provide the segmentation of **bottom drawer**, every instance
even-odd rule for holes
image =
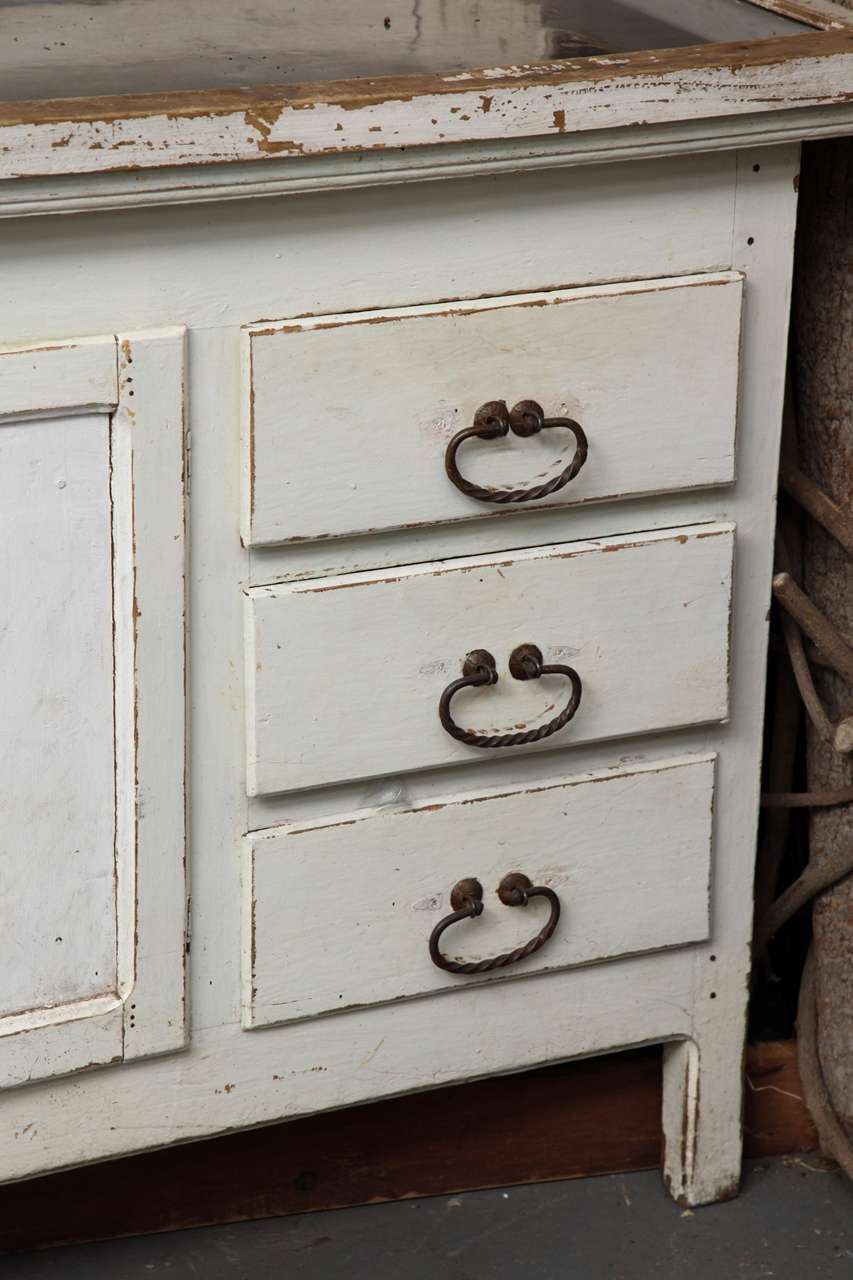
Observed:
[[[708,936],[714,756],[690,756],[507,791],[479,791],[403,811],[358,813],[331,821],[292,825],[247,837],[244,874],[244,1026],[260,1027],[497,980],[696,942]],[[518,871],[556,893],[561,909],[554,933],[534,954],[490,973],[460,975],[438,968],[430,959],[427,942],[436,923],[452,911],[450,889],[463,878],[476,878],[484,890],[482,915],[454,923],[440,939],[441,952],[456,961],[479,962],[522,946],[542,929],[554,908],[546,897],[531,898],[525,907],[510,909],[495,894],[504,875]]]

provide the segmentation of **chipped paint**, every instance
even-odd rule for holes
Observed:
[[[839,105],[853,101],[853,27],[750,42],[696,46],[659,53],[639,52],[620,58],[588,57],[471,72],[468,78],[422,75],[238,89],[10,103],[0,109],[0,177],[107,172],[264,159],[274,156],[320,155],[453,142],[520,138],[647,124],[682,122],[769,112],[780,106]]]

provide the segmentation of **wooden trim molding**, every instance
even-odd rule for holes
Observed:
[[[14,103],[0,106],[0,179],[135,172],[169,167],[268,161],[274,158],[363,154],[449,143],[477,143],[581,134],[630,126],[703,125],[714,119],[760,116],[796,108],[848,105],[853,101],[853,26],[767,40],[551,62],[442,75],[397,77],[233,90]]]

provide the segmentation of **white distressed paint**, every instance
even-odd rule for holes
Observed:
[[[538,728],[559,713],[568,698],[568,678],[556,674],[525,682],[511,678],[506,665],[517,644],[536,643],[547,661],[575,667],[584,685],[580,708],[564,730],[532,746],[503,748],[517,753],[573,747],[598,740],[725,719],[728,706],[728,640],[733,540],[732,527],[710,525],[590,543],[569,543],[494,557],[464,558],[393,571],[250,590],[246,600],[247,784],[250,796],[317,786],[326,783],[478,761],[485,751],[454,740],[439,723],[438,704],[444,687],[461,676],[464,657],[472,649],[486,649],[497,659],[498,684],[460,691],[453,699],[450,712],[459,726],[484,733]]]
[[[739,156],[737,192],[730,157],[708,156],[475,179],[476,157],[464,181],[209,208],[153,210],[49,222],[20,220],[3,243],[4,333],[40,345],[44,334],[114,333],[186,323],[190,331],[189,400],[193,442],[191,625],[193,941],[188,1052],[7,1090],[1,1100],[3,1177],[15,1177],[389,1095],[650,1041],[671,1042],[664,1087],[668,1170],[674,1192],[692,1204],[730,1192],[739,1168],[740,1079],[774,491],[795,196],[796,148],[781,147]],[[436,300],[729,269],[746,272],[737,483],[717,490],[591,505],[567,514],[559,511],[302,548],[246,553],[239,545],[239,331],[261,317],[433,304]],[[343,782],[246,804],[241,583],[270,581],[275,576],[368,570],[379,577],[384,564],[490,555],[501,550],[709,521],[737,524],[732,659],[733,698],[729,722],[573,747],[570,762],[556,751],[482,754],[465,769],[398,772],[377,784]],[[297,820],[316,827],[363,808],[407,809],[479,789],[536,787],[581,771],[655,766],[684,753],[718,755],[709,940],[674,949],[466,989],[247,1033],[240,1025],[240,842],[254,826]],[[62,1039],[65,1070],[109,1060],[103,1024],[121,1029],[111,1010],[89,1010],[86,1032],[94,1054],[75,1058],[65,1025],[44,1031]],[[57,1040],[37,1042],[35,1026],[15,1041],[20,1078],[26,1079],[44,1048],[58,1059]],[[720,146],[720,124],[697,119],[692,145],[703,131]],[[177,966],[161,983],[169,1001],[181,984]],[[632,130],[612,134],[616,153]]]
[[[0,808],[0,896],[12,962],[3,966],[0,981],[0,1087],[176,1048],[185,1040],[183,975],[185,940],[183,658],[183,330],[125,338],[108,337],[0,351],[0,404],[17,415],[0,420],[4,587],[12,618],[0,635],[4,671],[12,672],[0,741],[7,800]],[[94,415],[90,405],[112,397],[108,412]]]
[[[455,303],[295,320],[249,329],[246,336],[244,414],[244,539],[249,546],[327,538],[514,513],[522,510],[726,483],[733,479],[742,277],[723,273]],[[469,425],[483,402],[502,399],[510,406],[528,398],[540,403],[547,416],[577,419],[588,437],[590,452],[585,466],[569,484],[546,499],[508,506],[490,505],[462,494],[445,476],[444,453],[452,434]],[[565,467],[575,448],[574,436],[556,428],[522,441],[512,433],[500,440],[465,442],[456,461],[465,478],[487,488],[529,487]]]
[[[326,1013],[503,980],[703,940],[708,934],[714,758],[694,758],[509,791],[470,792],[401,812],[369,811],[329,823],[299,824],[247,838],[245,857],[244,1021],[247,1026],[264,1027]],[[524,945],[549,918],[549,903],[533,898],[526,909],[503,907],[495,893],[504,874],[522,870],[534,884],[551,887],[561,901],[558,929],[540,950],[513,966],[484,975],[453,975],[425,962],[429,935],[438,921],[451,912],[450,891],[458,879],[475,877],[484,889],[484,912],[478,919],[457,923],[441,937],[443,954],[477,962]],[[324,889],[318,915],[317,870],[322,867]],[[332,948],[318,940],[318,928],[335,940]]]
[[[115,458],[122,475],[116,505],[130,525],[132,541],[117,548],[116,579],[132,661],[117,669],[119,697],[117,716],[124,733],[124,874],[119,877],[119,892],[128,939],[121,979],[124,998],[124,1058],[129,1060],[182,1048],[186,1041],[185,961],[187,940],[188,878],[186,869],[185,512],[185,330],[174,328],[119,335],[119,402],[114,422]]]
[[[312,157],[268,158],[263,165],[242,162],[67,176],[59,186],[47,176],[0,181],[0,218],[254,199],[264,197],[391,186],[492,174],[524,174],[528,187],[539,171],[595,164],[723,152],[795,141],[845,136],[853,132],[853,120],[846,104],[787,110],[778,115],[747,116],[669,125],[637,126],[614,135],[604,128],[580,134],[480,143],[459,143],[450,148],[425,148],[404,152],[391,150]]]
[[[109,417],[100,414],[0,424],[0,593],[4,602],[0,639],[0,668],[4,675],[0,741],[0,902],[6,959],[0,966],[0,1051],[7,1016],[54,1007],[116,990],[116,924],[114,894],[114,758]]]
[[[115,342],[111,339],[94,338],[59,342],[49,341],[42,346],[0,346],[0,423],[4,417],[48,417],[58,415],[108,413],[117,402],[117,371]]]
[[[360,96],[357,81],[337,100],[320,85],[304,99],[248,91],[234,108],[192,99],[182,107],[179,98],[158,109],[156,96],[147,110],[136,102],[122,108],[117,98],[102,110],[76,119],[74,108],[57,108],[45,119],[18,121],[13,103],[0,118],[0,179],[89,173],[265,159],[270,156],[305,156],[462,142],[514,139],[632,126],[639,120],[649,125],[696,122],[722,117],[759,116],[787,107],[845,105],[853,96],[853,32],[786,37],[785,57],[771,40],[764,60],[743,68],[741,50],[709,66],[701,57],[684,69],[666,70],[666,55],[654,58],[634,74],[625,70],[631,55],[496,68],[477,74],[475,88],[459,76],[435,76],[440,93],[392,80],[386,89]],[[622,74],[590,76],[593,71],[622,65]]]

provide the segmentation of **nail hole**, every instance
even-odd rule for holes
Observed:
[[[753,165],[753,172],[759,172],[761,167],[760,164],[757,163]]]
[[[711,992],[710,995],[710,999],[716,999],[716,992]]]
[[[711,954],[710,959],[711,962],[715,962],[717,958],[716,955],[712,955]]]
[[[747,240],[747,244],[751,246],[752,245],[754,244],[754,237],[750,236]]]

